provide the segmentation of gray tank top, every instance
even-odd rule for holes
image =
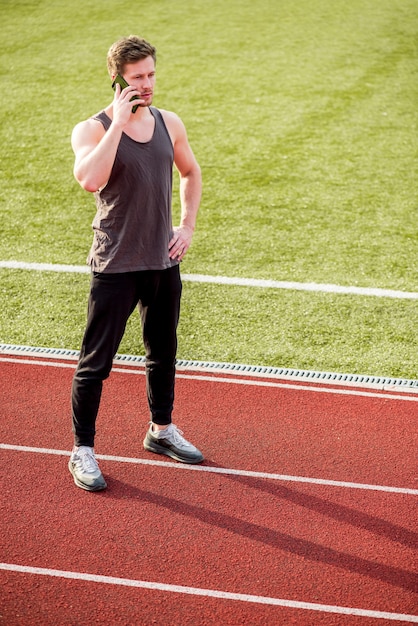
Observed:
[[[155,126],[153,136],[149,142],[137,142],[123,132],[109,180],[103,189],[95,193],[97,212],[92,224],[94,233],[93,243],[87,261],[94,272],[115,273],[148,270],[159,270],[168,268],[179,263],[170,259],[168,253],[168,244],[172,234],[171,198],[172,191],[173,146],[160,111],[153,107],[149,108],[155,120]],[[107,132],[112,121],[103,110],[93,118],[101,122]]]

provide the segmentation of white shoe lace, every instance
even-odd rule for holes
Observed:
[[[180,448],[193,447],[191,443],[186,440],[183,436],[183,432],[178,427],[173,424],[172,423],[167,437],[175,446]]]
[[[86,446],[81,446],[75,453],[76,456],[75,461],[83,473],[90,473],[92,474],[100,471],[96,460],[94,454],[94,450]]]

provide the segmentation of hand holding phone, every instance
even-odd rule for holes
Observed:
[[[125,79],[119,74],[117,74],[112,84],[112,89],[115,90],[116,88],[116,84],[118,84],[122,87],[120,88],[123,89],[129,86],[129,85]],[[134,114],[139,106],[139,103],[138,105],[134,105],[132,108],[132,111]],[[137,99],[140,99],[140,97],[136,95],[132,97],[130,101]]]

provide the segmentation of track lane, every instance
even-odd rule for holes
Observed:
[[[1,517],[10,530],[1,547],[2,561],[55,569],[74,570],[74,545],[78,554],[88,555],[83,571],[105,575],[252,594],[347,606],[365,606],[374,610],[388,610],[408,606],[413,609],[418,580],[413,571],[417,536],[412,527],[397,520],[411,520],[415,501],[409,496],[370,494],[340,490],[332,495],[325,487],[273,485],[268,481],[180,472],[174,475],[163,468],[140,468],[113,463],[109,479],[109,464],[102,464],[109,483],[109,490],[100,494],[71,491],[62,479],[60,458],[35,455],[20,460],[13,451],[1,451],[3,465],[13,464],[19,476],[19,498],[12,501],[15,489],[4,481],[0,488],[9,503]]]
[[[64,579],[23,575],[8,571],[8,592],[13,598],[13,610],[9,612],[7,607],[3,614],[8,625],[42,626],[56,626],[58,614],[60,626],[70,626],[95,623],[103,625],[122,626],[133,624],[140,626],[168,623],[172,626],[195,626],[198,619],[199,626],[211,626],[221,624],[227,626],[245,626],[252,624],[267,626],[274,624],[292,624],[298,626],[372,626],[383,624],[418,623],[414,616],[381,613],[370,615],[362,611],[347,615],[336,607],[280,606],[272,606],[256,603],[241,603],[233,600],[175,593],[166,593],[122,586],[103,585],[83,580]],[[37,598],[42,585],[43,603],[31,602],[28,598]],[[55,617],[51,613],[51,607],[55,608]]]
[[[374,397],[317,393],[295,385],[293,389],[251,386],[251,379],[246,386],[218,382],[209,378],[205,380],[181,379],[177,381],[174,420],[185,431],[185,435],[203,450],[208,463],[232,468],[361,483],[371,483],[418,489],[416,453],[418,446],[418,402],[405,401],[401,395],[396,399],[380,393]],[[24,364],[0,362],[1,411],[4,417],[2,427],[2,442],[7,443],[70,450],[72,444],[69,399],[73,369],[69,368],[30,366]],[[103,399],[97,425],[96,452],[121,456],[150,458],[141,447],[148,424],[144,372],[140,370],[137,376],[118,371],[113,372],[104,386]],[[16,438],[16,423],[21,426]]]
[[[373,610],[413,613],[416,605],[417,580],[413,573],[414,564],[416,499],[410,495],[369,493],[323,486],[280,483],[249,477],[208,474],[106,461],[100,462],[110,487],[104,494],[88,494],[73,487],[64,458],[1,449],[2,466],[13,467],[19,478],[19,499],[14,486],[6,480],[1,489],[5,495],[2,518],[9,535],[3,535],[2,561],[74,571],[75,554],[88,554],[89,573],[161,582],[345,606],[361,606]],[[413,471],[413,427],[411,423],[411,404],[380,398],[367,399],[366,410],[358,398],[350,398],[359,409],[350,412],[347,397],[327,396],[306,391],[229,386],[211,381],[177,381],[177,401],[188,437],[205,449],[210,464],[268,471],[305,470],[343,479],[363,477],[416,486]],[[0,370],[3,381],[24,380],[23,385],[2,385],[2,441],[19,439],[19,444],[68,448],[68,395],[72,370],[30,365],[24,378],[18,364],[1,363]],[[145,424],[137,416],[146,414],[143,377],[115,372],[106,384],[100,420],[100,452],[162,459],[141,451]],[[264,622],[285,623],[312,623],[312,614],[293,608],[287,622]],[[240,605],[236,620],[218,623],[251,623],[254,608]],[[315,624],[346,623],[334,617],[315,613]],[[6,588],[10,590],[20,575],[6,572]],[[270,617],[290,610],[278,607],[265,609]],[[153,597],[150,591],[128,592],[129,597]],[[93,519],[93,529],[87,538],[80,530]],[[351,429],[363,428],[358,445]],[[217,623],[205,612],[201,623]],[[397,460],[394,469],[383,462]],[[310,419],[299,409],[306,406]],[[237,428],[230,429],[231,416]],[[350,428],[340,421],[350,419]],[[397,455],[403,449],[402,464]],[[327,430],[338,427],[338,434]]]

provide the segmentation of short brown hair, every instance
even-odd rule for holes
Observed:
[[[134,35],[130,35],[115,42],[110,48],[107,55],[107,65],[110,75],[123,74],[125,65],[131,63],[141,60],[150,56],[156,61],[156,49],[149,43],[145,40]]]

